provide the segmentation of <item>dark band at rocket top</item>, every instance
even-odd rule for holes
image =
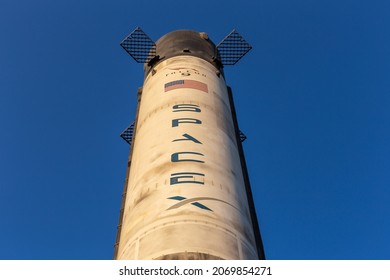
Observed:
[[[206,33],[187,30],[178,30],[167,34],[160,38],[155,44],[155,56],[149,62],[145,64],[145,74],[147,74],[156,64],[169,58],[184,55],[199,57],[209,62],[213,65],[221,72],[223,67],[218,49],[215,44],[211,41]]]

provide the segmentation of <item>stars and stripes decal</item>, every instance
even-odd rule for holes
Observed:
[[[208,88],[207,84],[203,83],[199,81],[193,80],[176,80],[165,84],[164,87],[164,92],[166,92],[177,89],[183,88],[187,88],[199,90],[204,92],[208,93]]]

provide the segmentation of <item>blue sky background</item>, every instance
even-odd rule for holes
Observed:
[[[129,146],[118,135],[135,117],[137,88],[142,84],[143,74],[142,65],[135,63],[120,47],[119,42],[138,25],[154,40],[173,30],[188,29],[207,32],[216,44],[235,27],[255,47],[235,67],[226,67],[226,81],[233,89],[240,127],[247,136],[244,146],[267,259],[390,259],[390,28],[390,2],[386,0],[345,0],[177,1],[150,1],[0,0],[0,259],[112,259]]]

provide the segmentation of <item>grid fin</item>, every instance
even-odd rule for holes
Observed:
[[[239,134],[239,135],[241,142],[244,142],[247,138],[247,137],[240,129]]]
[[[252,49],[252,46],[234,29],[231,33],[224,38],[217,46],[220,54],[222,65],[233,65],[237,63],[244,55]]]
[[[120,135],[122,138],[123,139],[131,146],[134,136],[134,126],[135,122],[134,122],[126,128]]]
[[[156,46],[154,42],[150,38],[141,28],[137,27],[134,31],[129,34],[120,44],[124,49],[136,62],[141,63],[145,63],[151,60],[156,54]]]

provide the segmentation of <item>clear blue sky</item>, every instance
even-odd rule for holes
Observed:
[[[149,1],[1,0],[0,8],[0,259],[112,259],[113,251],[129,146],[118,135],[135,118],[136,90],[142,83],[142,65],[135,63],[120,47],[119,42],[138,25],[154,40],[173,30],[188,29],[207,32],[216,44],[235,27],[255,47],[237,65],[226,69],[226,81],[233,89],[240,128],[247,136],[244,146],[266,253],[268,259],[390,259],[390,2],[386,0],[344,0],[176,1]]]

